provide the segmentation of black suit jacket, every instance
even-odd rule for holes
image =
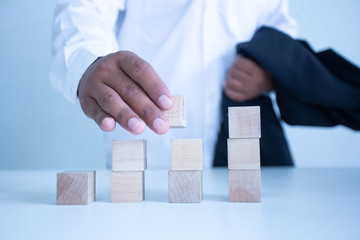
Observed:
[[[237,45],[237,52],[242,55],[253,60],[272,74],[275,80],[276,99],[280,112],[282,120],[291,125],[318,126],[328,126],[343,125],[355,130],[360,130],[360,69],[332,50],[315,53],[305,41],[298,41],[275,29],[267,27],[261,27],[254,35],[251,41],[243,43]],[[292,159],[279,120],[274,113],[270,99],[264,96],[245,102],[233,102],[223,94],[222,109],[222,121],[215,152],[214,166],[223,166],[227,164],[227,151],[226,140],[228,136],[228,128],[227,107],[233,106],[261,105],[262,130],[261,147],[261,165],[292,165]]]

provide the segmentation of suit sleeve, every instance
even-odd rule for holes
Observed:
[[[277,96],[277,101],[280,111],[282,119],[289,124],[296,125],[319,126],[328,126],[343,125],[356,130],[360,130],[360,86],[359,82],[360,78],[359,69],[353,66],[353,68],[345,68],[339,64],[341,59],[340,57],[332,61],[332,65],[326,64],[321,55],[315,53],[307,46],[293,39],[287,35],[272,28],[263,27],[255,33],[253,38],[250,42],[238,44],[237,49],[238,53],[254,60],[271,73],[275,79],[275,88]],[[342,68],[336,71],[336,68]]]

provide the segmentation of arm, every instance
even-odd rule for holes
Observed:
[[[118,1],[104,0],[96,1],[74,0],[59,0],[54,13],[52,51],[53,58],[50,71],[50,77],[53,87],[62,93],[70,102],[75,102],[79,82],[82,75],[90,64],[95,61],[98,57],[103,56],[118,50],[114,28],[119,12],[124,10],[124,2],[120,0]]]
[[[59,2],[55,14],[53,49],[54,58],[50,76],[54,87],[63,92],[66,98],[74,102],[78,93],[81,106],[85,114],[96,122],[103,131],[112,131],[115,127],[115,122],[119,123],[123,128],[134,134],[139,134],[144,132],[146,123],[155,133],[162,134],[167,132],[169,124],[162,111],[170,108],[173,104],[171,93],[151,66],[134,53],[125,51],[118,51],[117,42],[114,30],[119,11],[124,10],[124,5],[122,1],[101,0],[95,1],[68,0]]]

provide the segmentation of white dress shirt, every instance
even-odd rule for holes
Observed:
[[[234,60],[236,43],[249,41],[257,29],[263,25],[272,26],[292,36],[296,34],[296,24],[288,13],[288,4],[286,0],[130,0],[59,0],[55,13],[53,33],[53,60],[50,72],[50,76],[53,86],[72,102],[76,102],[76,94],[79,81],[86,68],[97,58],[120,50],[133,51],[152,65],[173,94],[185,96],[187,106],[187,127],[183,129],[170,129],[167,134],[159,136],[147,129],[143,134],[135,136],[125,131],[118,125],[113,132],[105,133],[104,143],[108,154],[107,159],[111,160],[111,139],[146,139],[148,143],[148,167],[170,167],[170,139],[203,138],[204,166],[211,166],[215,145],[220,124],[220,106],[222,86],[227,71]]]

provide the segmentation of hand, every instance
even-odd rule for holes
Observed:
[[[240,55],[237,55],[235,61],[229,70],[227,74],[226,79],[224,85],[224,92],[231,100],[240,102],[249,100],[254,98],[260,95],[265,92],[271,90],[274,86],[272,75],[253,61]]]
[[[157,74],[150,64],[145,61],[132,52],[120,51],[97,59],[90,65],[81,78],[78,89],[78,94],[83,112],[90,118],[96,122],[103,131],[112,131],[115,127],[116,121],[125,129],[134,134],[141,134],[145,129],[145,124],[157,134],[163,134],[167,132],[169,128],[169,123],[162,111],[171,108],[173,104],[173,98],[170,92],[164,83]]]

